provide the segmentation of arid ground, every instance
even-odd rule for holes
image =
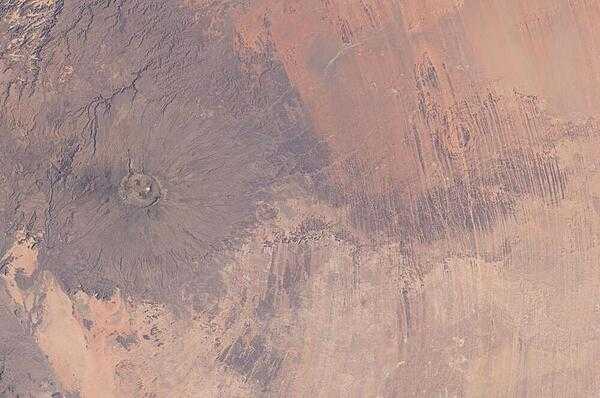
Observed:
[[[600,397],[600,0],[0,0],[0,397],[160,397]]]

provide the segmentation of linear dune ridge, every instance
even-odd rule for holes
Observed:
[[[0,8],[0,397],[98,398],[127,397],[592,397],[600,395],[600,134],[600,0],[4,0]]]

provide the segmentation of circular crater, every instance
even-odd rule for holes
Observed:
[[[155,204],[161,199],[161,192],[160,187],[156,179],[152,176],[140,173],[133,173],[125,176],[121,181],[119,189],[119,196],[125,204],[131,205],[136,207],[145,208]]]

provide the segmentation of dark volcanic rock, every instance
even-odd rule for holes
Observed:
[[[35,54],[35,74],[19,75],[4,82],[7,107],[21,110],[37,140],[43,141],[43,152],[35,155],[45,165],[31,171],[47,202],[37,207],[38,229],[44,232],[40,250],[41,269],[51,269],[71,292],[80,289],[106,299],[117,288],[125,293],[161,301],[186,298],[203,303],[220,293],[219,270],[226,256],[253,228],[257,206],[268,200],[272,184],[294,174],[307,174],[320,167],[324,153],[310,134],[310,126],[281,65],[274,61],[268,46],[259,54],[239,47],[227,18],[228,2],[194,12],[171,2],[155,1],[79,2],[63,4],[42,15],[44,29],[30,33],[45,38],[36,48],[9,49]],[[150,189],[149,198],[132,200],[131,176]],[[20,74],[15,63],[7,67]],[[32,117],[22,110],[35,109]]]

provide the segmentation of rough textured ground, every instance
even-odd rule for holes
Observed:
[[[600,395],[600,143],[600,0],[0,0],[0,397],[588,397]]]

